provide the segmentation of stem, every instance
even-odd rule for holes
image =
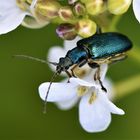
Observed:
[[[134,46],[132,51],[129,53],[129,57],[130,57],[135,60],[139,62],[140,62],[140,49],[139,49]]]
[[[109,31],[116,31],[117,29],[116,28],[119,21],[121,17],[120,15],[117,15],[113,17],[109,28]]]

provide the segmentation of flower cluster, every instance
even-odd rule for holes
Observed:
[[[50,23],[53,23],[58,24],[58,28],[56,30],[58,36],[64,39],[71,40],[75,38],[78,35],[82,37],[88,37],[96,33],[97,24],[102,28],[106,29],[110,24],[110,22],[112,19],[113,15],[120,15],[126,12],[130,6],[132,1],[132,0],[77,0],[68,0],[67,3],[63,4],[63,1],[51,0],[5,0],[0,3],[0,34],[3,34],[13,30],[21,24],[24,26],[31,28],[40,28]],[[133,8],[137,19],[140,21],[140,12],[139,8],[140,4],[139,0],[133,0]]]
[[[100,84],[95,81],[93,77],[96,71],[96,69],[91,69],[86,65],[80,68],[78,68],[74,71],[77,77],[81,77],[79,78],[70,78],[68,83],[67,80],[69,79],[64,79],[61,83],[53,82],[48,95],[47,102],[55,102],[59,109],[66,110],[72,108],[75,104],[79,102],[79,120],[81,125],[85,131],[90,132],[97,132],[104,131],[109,125],[111,121],[111,113],[120,115],[124,115],[124,111],[115,106],[115,105],[109,100],[113,98],[113,91],[111,82],[107,79],[105,79],[106,72],[108,67],[107,64],[102,64],[100,70],[100,76],[103,83],[107,89],[108,92],[106,93],[102,90]],[[75,40],[71,41],[65,41],[64,44],[65,48],[57,47],[59,46],[52,47],[49,53],[48,58],[49,61],[58,61],[60,57],[65,56],[66,53],[68,49],[76,43],[79,38],[78,36]],[[39,94],[41,98],[44,102],[46,98],[46,94],[50,83],[48,82],[41,84],[39,87]],[[50,65],[50,66],[54,72],[55,68],[55,67]],[[55,55],[58,54],[60,55]]]
[[[21,24],[26,27],[31,28],[40,28],[45,26],[50,23],[54,23],[58,25],[56,31],[57,35],[63,39],[68,40],[64,42],[65,49],[57,46],[51,48],[48,57],[49,62],[52,64],[56,64],[58,69],[57,63],[52,62],[58,62],[60,57],[64,57],[69,50],[76,46],[76,42],[79,40],[79,36],[83,38],[89,37],[95,34],[98,30],[97,25],[105,31],[109,31],[109,27],[115,15],[122,15],[127,11],[131,4],[133,4],[134,13],[138,21],[140,22],[140,0],[86,0],[70,0],[66,1],[52,0],[3,0],[0,4],[0,34],[4,34],[9,32],[17,28]],[[79,119],[80,123],[84,130],[88,132],[97,132],[104,131],[109,125],[111,121],[111,113],[120,115],[124,115],[124,111],[116,106],[111,102],[113,91],[110,81],[105,77],[108,67],[108,65],[104,63],[100,64],[100,69],[91,69],[86,63],[84,66],[75,68],[72,75],[76,75],[77,78],[73,77],[69,79],[64,79],[61,83],[55,82],[52,83],[48,82],[44,83],[39,86],[39,94],[42,100],[49,102],[54,102],[61,109],[66,110],[71,108],[77,103],[79,103]],[[101,71],[98,74],[98,78],[95,78],[97,71]],[[61,67],[64,71],[69,73],[66,68]],[[57,69],[53,66],[49,66],[54,70]],[[60,73],[61,69],[56,74]],[[72,39],[73,41],[67,41]],[[107,88],[107,93],[105,92]]]

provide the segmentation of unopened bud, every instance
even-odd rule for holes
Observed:
[[[132,1],[133,0],[108,0],[107,3],[108,9],[112,14],[119,15],[125,13],[128,9],[129,8]]]
[[[67,23],[63,23],[65,24],[60,24],[58,28],[57,27],[56,32],[60,38],[67,40],[73,40],[76,36],[77,35],[75,30],[75,26],[71,24]]]
[[[34,16],[36,20],[39,24],[44,24],[49,23],[51,19],[46,16],[45,16],[41,14],[37,11],[34,13]]]
[[[58,16],[58,12],[61,6],[60,5],[57,1],[51,0],[38,0],[37,4],[35,6],[35,14],[36,12],[39,13],[41,15],[46,17],[50,19],[56,18]]]
[[[89,0],[85,3],[87,12],[92,15],[96,15],[100,14],[104,12],[106,8],[106,4],[105,4],[104,0]]]
[[[28,4],[27,5],[26,0],[16,0],[16,3],[19,8],[23,10],[27,10]]]
[[[73,20],[74,16],[72,11],[70,7],[67,6],[65,7],[60,8],[58,13],[60,18],[61,18],[61,20],[65,21],[69,21]]]
[[[93,36],[91,35],[95,34],[96,30],[97,27],[95,22],[89,19],[82,19],[81,21],[80,19],[76,25],[76,30],[77,32],[80,36],[85,38],[88,37]]]
[[[27,2],[27,3],[31,4],[33,0],[26,0]]]
[[[80,0],[82,3],[87,4],[85,3],[89,0]]]
[[[74,4],[77,0],[68,0],[69,5],[70,4]]]
[[[74,7],[74,11],[77,16],[84,15],[86,10],[84,5],[80,3],[77,3]]]
[[[22,24],[24,27],[30,28],[34,29],[43,27],[48,24],[49,24],[49,21],[42,22],[38,22],[36,19],[30,16],[26,16],[23,21]]]

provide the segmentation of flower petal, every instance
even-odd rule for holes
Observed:
[[[140,24],[140,0],[133,0],[133,10],[136,18],[139,22]]]
[[[107,90],[107,95],[108,99],[113,100],[115,96],[115,92],[113,86],[113,84],[111,80],[107,78],[105,78],[103,82],[104,85]]]
[[[78,84],[83,86],[92,87],[99,87],[99,85],[97,85],[94,83],[88,82],[84,80],[77,78],[75,78],[73,77],[68,80],[72,83]]]
[[[16,0],[3,0],[5,1],[1,0],[0,1],[0,16],[2,12],[6,10],[4,9],[9,9],[9,8],[17,6],[16,5]]]
[[[71,49],[72,49],[77,46],[77,41],[78,41],[82,38],[78,36],[76,38],[70,41],[69,40],[65,40],[64,43],[64,47],[66,52]]]
[[[75,107],[75,105],[78,101],[79,99],[77,95],[75,93],[75,96],[71,99],[61,102],[56,102],[57,105],[59,109],[64,110],[68,110],[72,108],[74,105]]]
[[[48,96],[47,101],[52,102],[59,102],[69,100],[73,98],[74,96],[75,98],[76,92],[75,94],[76,90],[76,86],[74,84],[68,83],[52,83]],[[45,100],[46,95],[50,82],[46,82],[48,83],[44,83],[39,86],[39,94],[42,100]]]
[[[89,94],[87,95],[82,97],[81,102],[80,100],[79,112],[79,116],[80,122],[83,128],[88,132],[100,132],[106,130],[109,125],[111,121],[111,114],[109,110],[105,107],[104,107],[100,101],[100,96],[97,95],[97,98],[92,102],[94,103],[90,104],[89,101],[91,94]]]
[[[0,11],[0,34],[4,34],[13,30],[19,26],[22,22],[26,14],[29,14],[19,9],[16,4],[14,0],[14,2],[12,1],[9,2],[11,3],[6,2],[8,3],[4,2],[5,3],[1,2],[0,7],[1,8]]]
[[[108,67],[108,65],[104,63],[105,64],[101,64],[100,69],[100,77],[102,81],[104,80]]]
[[[114,104],[110,101],[108,103],[108,107],[111,112],[111,113],[120,115],[124,115],[126,113],[121,109],[119,108]]]
[[[53,46],[55,47],[50,48],[48,55],[48,61],[53,62],[59,62],[60,57],[64,57],[66,55],[66,51],[62,48],[58,46]],[[56,70],[56,66],[54,66],[50,64],[50,66],[54,72]]]
[[[105,93],[101,90],[99,90],[98,95],[100,97],[100,101],[103,105],[105,107],[112,113],[114,114],[123,115],[125,114],[123,110],[119,108],[111,102],[108,98],[106,93]]]

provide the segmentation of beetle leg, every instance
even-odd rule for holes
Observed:
[[[98,80],[100,84],[103,91],[107,92],[107,89],[104,87],[102,82],[100,78],[100,65],[96,63],[90,63],[89,61],[88,65],[92,68],[94,69],[97,68],[97,71],[95,72],[94,79],[95,81]]]
[[[92,62],[93,63],[89,62],[88,64],[91,68],[96,69],[94,68],[99,68],[99,64]]]
[[[67,83],[71,82],[69,80],[72,76],[67,70],[65,71],[68,76],[68,80]]]
[[[100,68],[99,66],[94,76],[94,79],[99,81],[100,85],[101,85],[101,89],[106,92],[107,92],[107,90],[104,86],[101,80],[100,75]]]
[[[121,61],[127,58],[127,55],[126,54],[122,54],[118,56],[115,56],[109,59],[109,64],[113,64],[119,61]]]
[[[81,67],[87,63],[87,60],[85,58],[83,61],[77,64],[71,69],[72,75],[74,77],[76,77],[74,73],[74,69],[77,67]]]
[[[71,73],[73,77],[76,77],[74,73],[74,69],[78,66],[76,65],[71,69]]]

